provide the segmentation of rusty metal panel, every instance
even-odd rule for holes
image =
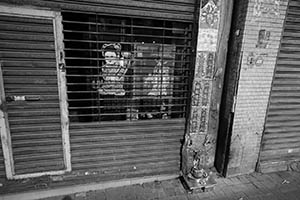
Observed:
[[[16,175],[40,172],[59,170],[64,168],[64,162],[62,144],[61,126],[57,75],[54,37],[53,20],[49,19],[43,19],[0,15],[0,59],[2,63],[3,79],[4,87],[6,98],[6,106],[5,110],[8,114],[8,120],[10,128],[14,167]]]
[[[261,171],[270,171],[278,169],[277,165],[282,165],[283,162],[286,167],[291,162],[300,160],[300,90],[300,52],[299,48],[300,40],[300,26],[299,22],[300,18],[300,9],[299,2],[292,0],[289,4],[279,51],[270,97],[269,107],[267,114],[263,139],[261,149],[259,165]]]

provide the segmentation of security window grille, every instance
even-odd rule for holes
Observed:
[[[187,100],[189,87],[188,87],[192,45],[191,43],[192,23],[161,20],[105,16],[96,14],[76,13],[65,12],[63,15],[64,37],[69,110],[70,121],[81,122],[127,120],[138,120],[184,118],[186,114]]]

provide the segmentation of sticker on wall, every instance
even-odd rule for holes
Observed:
[[[207,134],[203,143],[203,145],[207,147],[211,147],[211,145],[216,144],[216,136],[214,135]]]
[[[279,16],[280,14],[280,0],[255,0],[253,11],[253,15],[255,18],[256,19],[260,18],[269,17]]]
[[[204,75],[203,67],[204,68],[206,64],[206,54],[203,52],[198,52],[197,54],[196,61],[196,65],[195,69],[196,73],[195,78],[202,78]]]
[[[198,27],[203,28],[216,29],[218,28],[220,12],[219,5],[219,1],[217,0],[202,0],[201,4],[200,17],[200,26]]]
[[[201,134],[190,134],[189,140],[193,142],[190,142],[189,148],[196,152],[199,151],[203,152],[205,150],[205,146],[203,146],[202,142],[205,140],[206,136],[207,135]]]
[[[266,31],[265,29],[260,29],[262,30],[259,30],[258,36],[258,40],[256,46],[258,48],[266,48],[268,45],[270,38],[270,33],[271,35],[270,31]]]
[[[207,123],[208,113],[208,109],[207,107],[203,107],[201,110],[200,121],[200,132],[206,132],[207,128]]]
[[[197,51],[206,51],[215,52],[217,49],[217,44],[218,30],[216,29],[201,29],[200,27],[198,34],[198,40]]]
[[[253,52],[250,52],[247,58],[247,65],[251,67],[256,66],[258,67],[262,65],[264,61],[264,57],[265,57],[268,55],[264,53],[265,54],[257,54]]]
[[[202,92],[202,106],[208,106],[209,100],[210,82],[209,84],[209,82],[205,82],[204,85]]]
[[[199,111],[197,107],[192,107],[191,115],[190,126],[190,133],[197,133],[197,130],[199,130],[200,118],[200,116]]]
[[[214,64],[215,54],[211,52],[209,52],[207,58],[207,64],[205,72],[205,77],[208,78],[212,78],[214,69]]]
[[[211,79],[213,75],[214,65],[215,53],[211,52],[198,52],[197,55],[196,73],[196,77],[194,78],[206,78]]]
[[[194,84],[194,86],[192,96],[192,106],[199,106],[200,104],[200,97],[202,86],[201,88],[201,83],[199,81],[195,81]]]

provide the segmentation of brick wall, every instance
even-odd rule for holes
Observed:
[[[265,120],[266,113],[276,60],[285,16],[288,2],[288,0],[250,0],[244,1],[247,8],[245,22],[240,31],[242,38],[241,50],[242,56],[236,101],[234,118],[230,146],[228,168],[228,175],[233,175],[249,173],[254,171],[258,159],[261,141]],[[259,33],[261,37],[259,40]]]

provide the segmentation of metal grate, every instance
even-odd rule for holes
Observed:
[[[129,120],[139,120],[185,118],[187,103],[190,66],[191,62],[192,38],[192,24],[183,22],[123,17],[115,17],[95,14],[63,12],[65,54],[69,110],[70,121],[79,122]]]

